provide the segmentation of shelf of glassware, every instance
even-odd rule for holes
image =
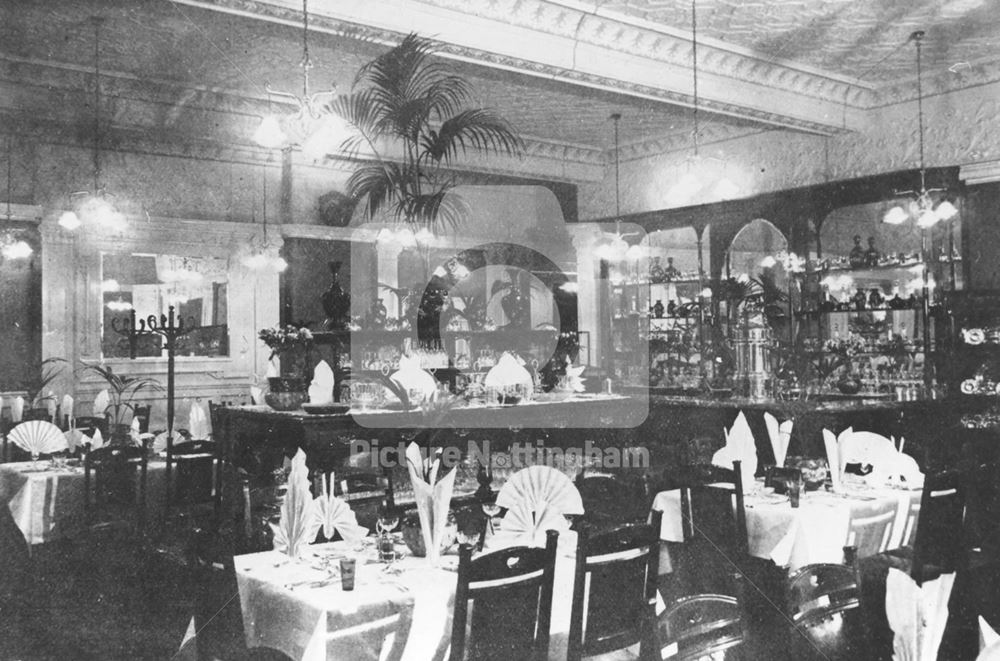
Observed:
[[[706,336],[702,327],[705,323],[700,295],[703,287],[702,279],[691,277],[652,281],[635,281],[613,285],[611,296],[611,357],[614,376],[627,385],[657,386],[681,389],[697,389],[701,383],[701,357]]]

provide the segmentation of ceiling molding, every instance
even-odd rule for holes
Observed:
[[[445,53],[455,59],[683,106],[693,106],[690,54],[690,38],[644,28],[561,6],[547,0],[517,0],[475,5],[481,14],[470,14],[468,4],[460,0],[439,0],[438,4],[413,0],[347,1],[313,3],[310,26],[319,31],[390,43],[398,41],[399,35],[414,31],[433,36],[446,44]],[[750,57],[734,50],[708,44],[699,59],[699,105],[707,111],[811,133],[831,134],[863,125],[858,107],[865,105],[872,90],[851,84],[839,76],[821,76],[803,69]],[[301,8],[287,0],[175,0],[184,4],[293,25],[301,24]]]

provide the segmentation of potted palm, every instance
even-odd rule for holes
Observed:
[[[437,220],[454,227],[462,218],[466,210],[459,197],[447,194],[456,186],[455,174],[449,168],[454,158],[471,147],[482,153],[521,155],[524,143],[508,123],[488,109],[464,107],[473,99],[468,81],[450,71],[439,57],[439,45],[431,40],[411,33],[398,45],[362,67],[356,77],[350,94],[340,96],[331,103],[331,108],[353,128],[353,133],[340,147],[350,157],[359,157],[364,149],[374,155],[374,161],[360,166],[348,181],[348,193],[356,200],[365,204],[365,215],[372,220],[385,213],[394,220],[431,227]],[[379,150],[386,142],[400,147],[399,155],[385,156]]]
[[[130,425],[135,409],[137,396],[143,391],[152,390],[164,390],[157,380],[147,377],[136,377],[116,373],[111,366],[93,364],[84,366],[83,370],[99,377],[104,382],[108,395],[108,403],[103,412],[108,421],[109,439],[110,444],[127,445],[131,443]]]

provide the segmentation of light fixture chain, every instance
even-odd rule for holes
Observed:
[[[693,89],[693,99],[694,109],[693,118],[694,122],[693,135],[694,154],[696,158],[699,153],[699,119],[698,70],[697,47],[697,29],[696,6],[696,0],[692,0],[692,35]]]
[[[923,112],[922,105],[922,43],[923,33],[916,33],[917,73],[918,103],[919,154],[919,158],[921,174],[921,187],[924,188],[925,153],[924,146]]]
[[[303,58],[302,62],[303,74],[303,99],[307,104],[310,103],[309,94],[309,70],[312,66],[308,42],[309,21],[308,6],[308,0],[303,0]]]
[[[619,123],[621,116],[618,112],[611,115],[614,122],[615,159],[615,191],[616,213],[616,218],[620,216],[620,168],[619,145]]]
[[[100,83],[101,79],[100,60],[100,40],[101,34],[100,30],[103,19],[99,17],[94,17],[95,35],[94,55],[95,67],[94,98],[94,127],[93,150],[94,176],[94,192],[96,196],[100,193],[101,165],[100,157],[101,135],[100,114],[101,94]]]

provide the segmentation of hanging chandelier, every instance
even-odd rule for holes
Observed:
[[[908,40],[915,42],[916,49],[919,157],[920,189],[916,190],[897,192],[897,195],[904,195],[912,197],[906,204],[892,207],[882,219],[886,224],[899,225],[911,219],[915,220],[918,227],[925,229],[932,227],[940,221],[951,219],[958,214],[958,210],[949,200],[935,195],[948,190],[944,188],[926,188],[926,181],[923,116],[922,103],[922,41],[925,35],[924,31],[914,31]]]
[[[124,216],[115,208],[114,195],[108,194],[101,182],[102,169],[101,164],[101,79],[100,58],[101,30],[104,19],[96,16],[91,18],[94,28],[95,39],[94,44],[94,118],[92,155],[94,172],[92,191],[79,191],[71,194],[72,210],[63,213],[58,222],[63,228],[72,231],[86,223],[112,230],[121,230],[125,222]]]
[[[607,261],[619,261],[627,257],[631,246],[624,238],[637,233],[623,234],[621,226],[620,199],[620,170],[619,147],[619,124],[621,117],[621,113],[613,113],[610,117],[614,126],[614,155],[615,177],[615,232],[610,234],[609,241],[600,246],[597,250],[598,257]]]
[[[262,211],[262,236],[258,244],[256,237],[252,237],[241,260],[244,266],[253,271],[261,271],[270,270],[280,274],[288,268],[288,263],[269,242],[268,235],[267,207],[268,201],[266,172],[264,172],[262,179],[263,198]],[[255,224],[255,207],[252,213],[251,224]]]
[[[0,236],[0,256],[7,260],[13,260],[26,259],[32,255],[34,251],[30,244],[22,238],[15,235],[8,230]],[[8,229],[13,219],[11,198],[12,196],[12,155],[11,136],[7,137],[7,171],[6,175],[7,185],[6,217]]]
[[[335,131],[336,117],[324,103],[336,94],[336,87],[314,93],[310,91],[309,74],[314,65],[311,58],[308,41],[309,23],[308,0],[303,0],[303,29],[302,38],[303,54],[299,65],[302,69],[302,92],[301,96],[294,93],[272,89],[269,82],[265,83],[265,90],[268,95],[290,100],[297,108],[291,114],[281,117],[272,114],[263,117],[254,135],[255,142],[266,148],[289,147],[295,145],[312,148],[314,152],[327,144],[330,132]],[[317,157],[323,154],[315,153]]]

